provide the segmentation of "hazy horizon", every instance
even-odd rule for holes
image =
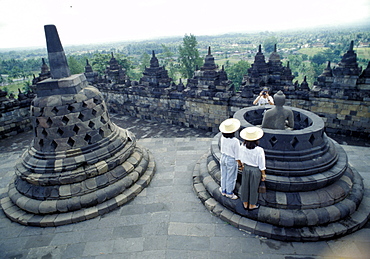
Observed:
[[[370,25],[370,0],[355,0],[351,1],[343,0],[312,0],[308,3],[291,0],[274,1],[270,0],[260,3],[248,0],[240,1],[234,0],[228,1],[226,5],[208,0],[200,1],[190,0],[186,1],[166,0],[138,0],[126,3],[118,1],[108,0],[102,2],[82,0],[70,0],[66,1],[52,0],[35,0],[31,1],[21,0],[0,0],[0,7],[2,11],[0,18],[0,49],[14,49],[41,48],[46,47],[44,31],[44,25],[53,24],[57,27],[63,46],[96,44],[151,40],[178,37],[182,37],[186,34],[192,34],[196,36],[213,36],[231,33],[252,33],[266,31],[273,32],[291,30],[297,31],[316,28],[350,26],[357,24]]]

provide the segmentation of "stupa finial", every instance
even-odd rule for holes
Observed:
[[[55,25],[45,25],[44,27],[46,39],[48,55],[50,68],[51,77],[54,79],[58,79],[71,76],[71,75],[63,48],[61,42]]]
[[[353,51],[354,43],[353,39],[350,44],[349,51]]]

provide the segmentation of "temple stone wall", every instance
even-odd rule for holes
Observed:
[[[194,98],[176,98],[166,95],[162,95],[157,97],[151,96],[142,96],[130,93],[119,93],[111,91],[102,91],[110,111],[139,118],[185,126],[203,129],[211,131],[218,131],[218,124],[225,118],[230,117],[230,112],[228,104],[228,100],[221,100],[218,98],[206,98],[202,99]]]
[[[0,139],[1,139],[16,135],[19,133],[26,131],[31,130],[32,127],[30,121],[30,110],[29,106],[23,107],[17,105],[7,109],[0,109]]]
[[[185,117],[190,127],[200,128],[215,132],[218,131],[218,127],[221,122],[226,118],[228,118],[230,113],[229,108],[227,105],[227,100],[219,100],[216,98],[202,100],[201,99],[190,98],[186,100],[185,113]]]
[[[310,98],[310,100],[305,100],[293,99],[289,100],[291,106],[308,110],[322,117],[325,123],[326,128],[326,132],[338,134],[356,135],[366,137],[370,135],[370,101],[359,101],[325,98]]]
[[[232,116],[239,109],[252,106],[253,98],[243,98],[238,95],[233,96],[229,99],[223,99],[214,97],[204,98],[192,98],[188,97],[178,98],[172,98],[168,95],[154,96],[141,96],[137,94],[111,91],[102,91],[108,106],[114,112],[140,118],[197,128],[218,132],[218,127],[221,121]],[[344,134],[365,137],[370,136],[370,101],[358,101],[338,99],[322,98],[311,97],[307,100],[301,99],[297,99],[296,96],[287,96],[286,104],[290,106],[311,111],[323,118],[327,132],[339,134]]]
[[[195,98],[180,96],[177,97],[166,95],[155,96],[141,95],[137,93],[122,91],[108,91],[99,87],[103,95],[110,110],[113,112],[139,118],[208,130],[218,132],[219,123],[226,118],[231,117],[239,109],[252,106],[252,98],[243,98],[238,95],[234,96],[229,99],[212,97],[204,98]],[[323,118],[326,127],[326,131],[330,133],[351,135],[365,137],[369,137],[370,133],[370,101],[360,101],[326,98],[311,97],[306,100],[287,95],[287,105],[311,111]],[[10,109],[2,109],[0,119],[0,138],[6,138],[31,129],[29,114],[29,107],[14,106]]]

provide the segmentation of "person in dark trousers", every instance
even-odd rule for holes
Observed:
[[[239,157],[238,157],[242,165],[242,177],[241,186],[239,191],[239,195],[245,209],[250,210],[258,209],[260,204],[257,204],[258,198],[258,188],[261,180],[265,181],[266,177],[265,154],[263,148],[258,146],[258,141],[264,134],[262,129],[258,127],[248,127],[243,129],[240,133],[240,137],[246,141],[240,146]]]

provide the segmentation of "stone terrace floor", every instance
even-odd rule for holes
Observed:
[[[112,115],[112,122],[133,132],[139,140],[138,142],[152,152],[156,162],[157,169],[151,184],[132,201],[110,213],[84,222],[63,226],[46,228],[28,227],[9,221],[0,207],[0,258],[172,258],[283,258],[287,259],[356,258],[370,258],[370,222],[355,233],[335,240],[315,242],[283,242],[264,238],[241,231],[209,213],[194,193],[192,183],[192,170],[197,161],[209,148],[214,133],[171,125],[146,121],[126,116]],[[11,180],[14,173],[13,166],[22,153],[28,146],[32,138],[32,132],[26,132],[0,142],[0,198],[4,197],[7,185]],[[349,145],[343,145],[349,158],[349,163],[358,170],[364,179],[367,195],[370,195],[370,147]]]

